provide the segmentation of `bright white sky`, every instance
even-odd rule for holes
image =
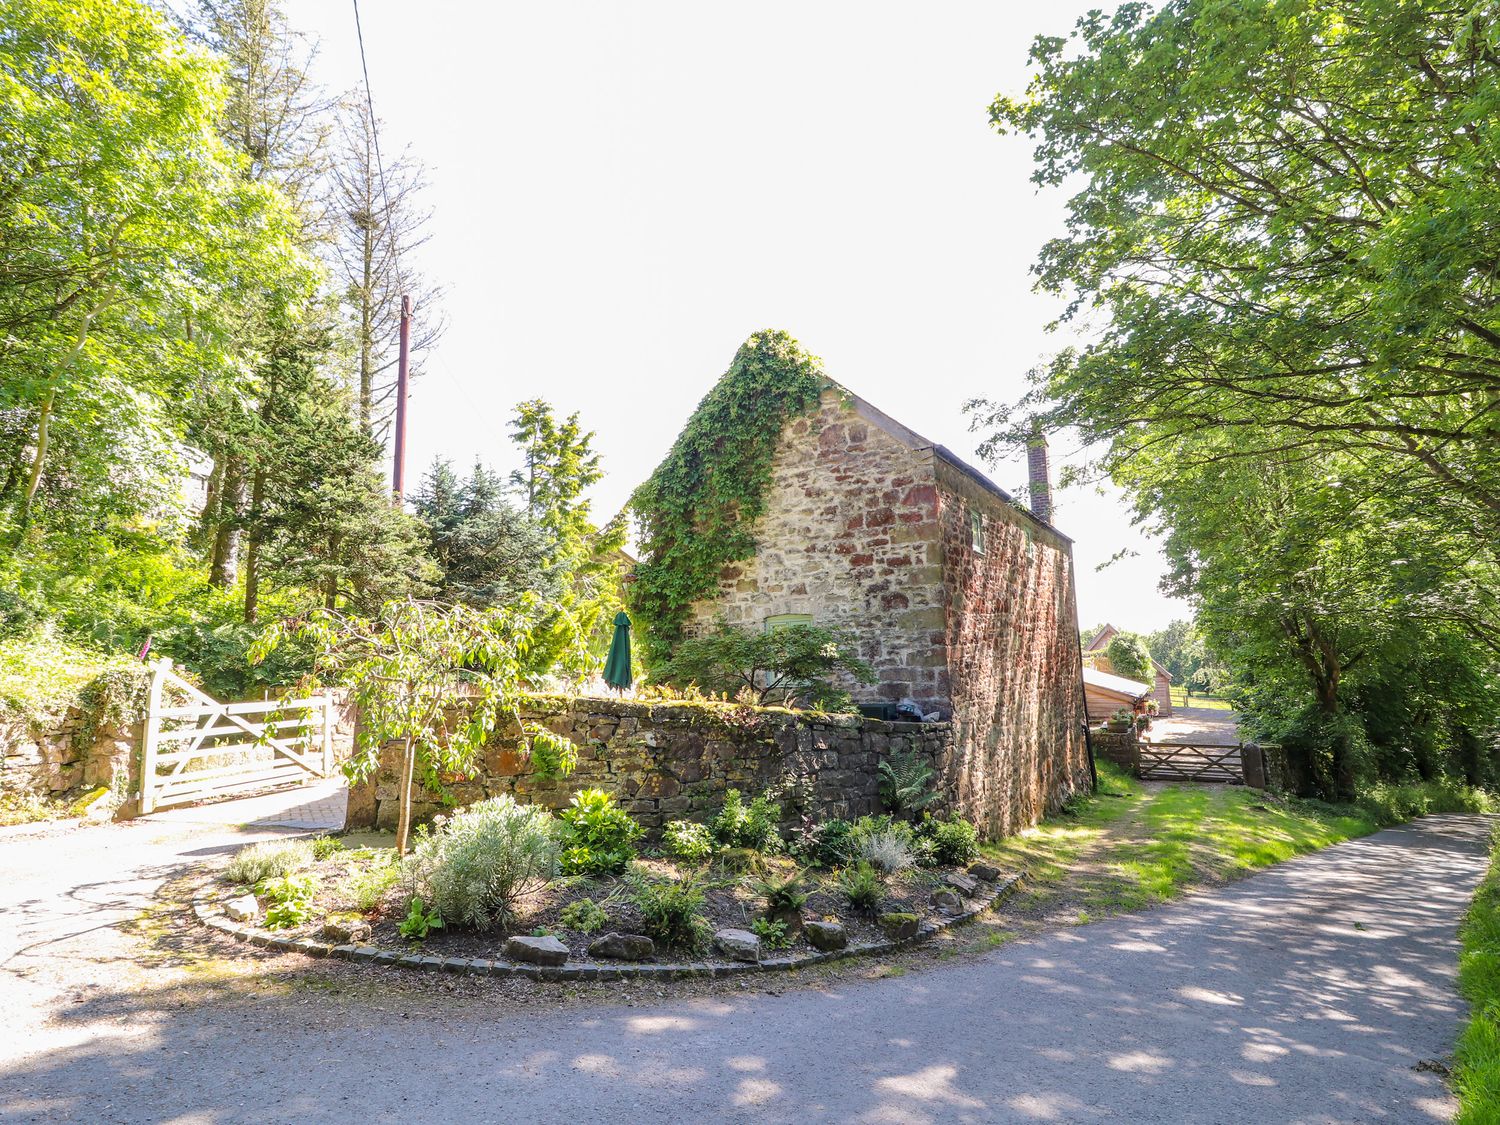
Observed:
[[[1032,36],[1065,33],[1090,3],[763,1],[754,5],[617,0],[482,4],[362,2],[369,70],[387,156],[407,145],[429,168],[432,238],[420,255],[423,272],[445,285],[450,328],[412,394],[408,480],[418,477],[435,455],[511,468],[505,423],[515,402],[541,396],[596,430],[607,476],[594,495],[595,513],[607,518],[651,471],[747,334],[782,327],[824,360],[830,375],[925,436],[972,458],[977,440],[960,408],[968,397],[1016,398],[1029,368],[1062,342],[1044,332],[1056,304],[1031,292],[1030,267],[1043,240],[1061,229],[1064,198],[1032,186],[1029,142],[993,134],[985,111],[995,92],[1023,90]],[[1081,621],[1149,632],[1190,611],[1156,589],[1164,565],[1117,497],[1077,491],[1060,496],[1056,524],[1076,540]],[[334,92],[359,85],[359,61],[351,0],[288,0],[291,20],[322,43],[317,75]],[[991,469],[999,484],[1024,496],[1020,461]],[[1140,553],[1100,572],[1094,568],[1126,546]],[[1055,440],[1054,471],[1077,450]]]

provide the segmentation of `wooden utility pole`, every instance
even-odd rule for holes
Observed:
[[[394,444],[393,491],[398,504],[404,496],[404,477],[409,360],[411,303],[409,295],[403,295],[401,304],[397,395]]]

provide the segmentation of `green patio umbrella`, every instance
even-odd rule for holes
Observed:
[[[612,642],[604,668],[603,677],[606,683],[622,692],[630,688],[633,681],[631,666],[630,617],[623,611],[616,615]]]

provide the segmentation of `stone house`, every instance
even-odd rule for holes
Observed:
[[[1030,449],[1031,508],[1023,507],[984,474],[835,383],[828,383],[815,407],[791,417],[784,424],[762,513],[754,526],[755,554],[720,571],[717,594],[693,605],[688,632],[709,628],[718,620],[757,630],[803,621],[850,634],[879,677],[874,685],[849,684],[857,701],[868,705],[907,699],[952,725],[952,745],[939,766],[948,801],[993,838],[1028,826],[1089,783],[1072,541],[1052,525],[1045,442],[1038,437]]]

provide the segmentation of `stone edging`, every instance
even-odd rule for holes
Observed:
[[[258,927],[237,923],[225,916],[219,904],[212,901],[208,884],[198,889],[193,898],[193,912],[201,923],[236,940],[269,949],[302,953],[315,958],[332,957],[372,965],[405,969],[540,980],[602,980],[717,978],[757,971],[783,971],[859,956],[883,955],[917,945],[961,923],[967,922],[1004,899],[1022,878],[1018,873],[1000,879],[970,900],[971,908],[935,923],[924,921],[915,937],[856,944],[842,950],[766,958],[757,963],[733,962],[722,964],[695,962],[596,964],[546,967],[493,959],[434,956],[362,944],[333,945],[308,938],[284,938]]]

